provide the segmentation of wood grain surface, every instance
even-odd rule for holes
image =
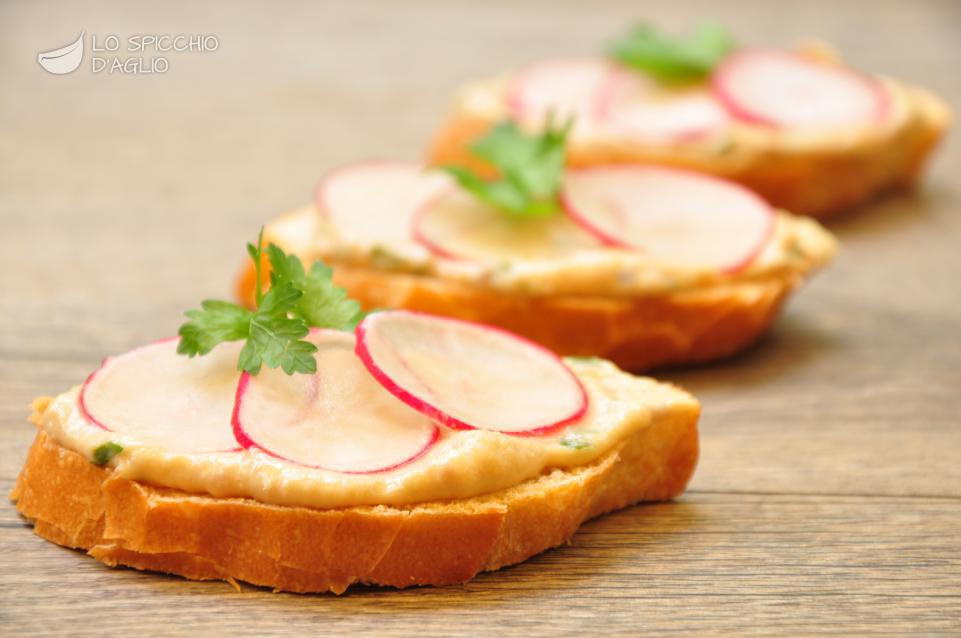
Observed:
[[[502,636],[673,633],[961,634],[961,145],[949,138],[919,192],[888,197],[833,224],[844,245],[837,261],[794,300],[769,337],[751,352],[725,363],[659,374],[690,389],[704,401],[702,462],[688,493],[675,503],[636,507],[585,525],[569,545],[460,587],[355,591],[342,597],[289,595],[110,568],[35,537],[6,500],[0,508],[0,635],[269,635],[293,634],[418,635],[498,632]],[[205,297],[226,295],[246,241],[265,220],[308,199],[318,174],[337,163],[370,156],[418,157],[458,81],[545,55],[589,53],[638,17],[680,30],[707,16],[722,20],[745,42],[781,44],[816,35],[838,46],[856,65],[926,85],[961,106],[961,5],[957,2],[671,2],[293,3],[59,4],[6,0],[0,6],[0,193],[4,246],[0,260],[0,487],[9,491],[33,434],[25,419],[28,400],[79,383],[103,356],[175,331],[183,311]],[[94,76],[86,65],[67,77],[46,74],[36,63],[36,54],[73,41],[81,30],[97,35],[213,33],[221,43],[216,53],[171,54],[167,74]]]

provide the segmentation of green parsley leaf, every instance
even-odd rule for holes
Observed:
[[[252,331],[252,338],[248,342],[243,351],[241,357],[251,367],[247,369],[252,375],[258,373],[262,362],[271,368],[280,367],[286,374],[303,373],[310,374],[316,372],[316,362],[313,355],[317,350],[316,346],[308,342],[295,339],[287,339],[267,338],[267,330],[259,330]],[[266,335],[261,340],[261,335]]]
[[[258,316],[263,316],[281,313],[285,314],[292,310],[303,295],[302,291],[298,289],[294,283],[289,281],[275,280],[268,291],[264,296],[255,313],[254,320]]]
[[[228,301],[206,300],[201,303],[201,310],[190,310],[184,314],[191,320],[182,325],[178,332],[181,338],[178,347],[178,353],[192,357],[209,353],[220,342],[247,339],[252,312]]]
[[[287,374],[316,372],[316,362],[313,356],[317,349],[312,343],[303,340],[308,334],[311,326],[351,331],[364,316],[358,302],[348,297],[345,290],[332,284],[332,269],[319,262],[314,263],[308,274],[297,256],[287,254],[276,245],[262,246],[262,229],[256,245],[247,243],[247,251],[254,263],[259,283],[261,262],[266,256],[271,268],[271,286],[265,294],[259,288],[256,292],[257,309],[252,311],[227,301],[207,300],[201,303],[201,310],[190,310],[185,313],[189,320],[179,328],[178,352],[192,357],[209,353],[220,342],[246,340],[239,356],[237,368],[256,375],[265,364],[269,368],[280,368]]]
[[[610,55],[620,62],[650,74],[666,82],[680,82],[698,79],[710,73],[717,63],[735,48],[736,42],[728,32],[716,24],[706,23],[699,26],[694,33],[686,37],[673,38],[658,32],[650,25],[638,24],[628,34],[611,45]]]
[[[271,368],[281,367],[288,375],[296,372],[311,373],[316,371],[316,364],[311,354],[317,350],[315,345],[300,340],[308,334],[310,326],[301,318],[289,315],[304,294],[291,283],[276,281],[264,297],[261,305],[250,319],[247,342],[241,352],[238,367],[256,376],[264,363]]]
[[[305,272],[302,264],[296,255],[288,255],[280,248],[274,244],[270,244],[266,249],[271,269],[271,281],[272,285],[279,281],[285,281],[293,283],[301,283],[305,278]]]
[[[292,310],[295,315],[301,318],[310,326],[344,330],[352,330],[363,316],[359,303],[347,296],[347,291],[332,284],[332,270],[320,261],[314,262],[309,273],[305,273],[299,258],[293,255],[287,256],[282,249],[273,244],[267,247],[267,251],[271,266],[271,274],[272,286],[279,281],[285,281],[290,283],[304,294]]]
[[[315,262],[303,285],[304,296],[297,307],[297,311],[309,325],[344,330],[352,330],[363,316],[360,304],[347,296],[347,290],[333,285],[330,268],[319,262]]]
[[[552,114],[548,116],[544,131],[538,135],[526,135],[513,121],[502,122],[471,146],[471,152],[497,169],[499,177],[491,181],[485,180],[468,168],[450,165],[441,167],[465,189],[481,200],[511,214],[523,217],[539,217],[553,214],[560,209],[557,196],[563,175],[566,139],[574,122],[572,118],[559,127],[555,127]]]
[[[93,462],[98,465],[104,465],[107,463],[118,454],[124,450],[123,446],[113,442],[107,442],[94,449],[93,454]]]

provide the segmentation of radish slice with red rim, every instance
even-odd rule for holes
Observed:
[[[415,239],[434,253],[444,258],[499,262],[508,259],[539,259],[562,258],[583,249],[598,248],[599,242],[564,215],[525,218],[510,215],[476,199],[461,189],[449,189],[427,202],[415,217],[412,233]]]
[[[601,59],[558,59],[533,63],[517,71],[508,85],[506,98],[509,111],[514,118],[531,126],[542,126],[548,113],[552,112],[561,122],[574,115],[576,128],[582,128],[590,125],[594,119],[598,92],[611,70],[611,65]]]
[[[567,172],[561,197],[565,209],[576,221],[610,245],[639,250],[662,262],[685,267],[711,268],[726,272],[735,271],[749,264],[765,245],[773,230],[774,215],[771,207],[757,195],[739,185],[711,176],[675,169],[651,166],[606,166]]]
[[[314,375],[286,375],[281,370],[264,369],[256,376],[244,374],[239,384],[233,421],[234,435],[244,448],[255,448],[279,459],[310,467],[354,474],[376,473],[395,469],[425,454],[439,437],[439,429],[431,420],[393,397],[370,374],[355,354],[355,337],[347,333],[328,330],[313,330],[307,338],[319,348],[316,353],[317,371]]]
[[[357,353],[367,368],[387,390],[415,409],[455,429],[481,429],[521,435],[532,435],[552,432],[580,418],[588,407],[587,395],[579,380],[555,354],[536,344],[494,327],[407,311],[385,311],[369,315],[357,327]]]
[[[712,87],[715,94],[737,118],[748,122],[784,128],[813,129],[873,124],[885,118],[888,110],[888,98],[882,86],[871,77],[837,66],[820,63],[796,54],[775,51],[749,50],[731,55],[715,71],[712,77]]]
[[[331,172],[321,180],[316,189],[315,200],[319,213],[332,223],[343,237],[367,245],[410,242],[411,219],[424,202],[451,184],[449,178],[437,171],[429,171],[423,164],[400,161],[366,161],[344,166]]]
[[[690,141],[724,130],[730,122],[730,117],[722,104],[708,91],[702,88],[666,89],[642,73],[621,69],[610,73],[600,92],[597,103],[598,119],[614,131],[638,140],[650,142],[665,142]]]
[[[88,377],[80,392],[78,400],[79,408],[86,419],[98,427],[176,452],[193,453],[232,451],[238,449],[230,425],[235,393],[240,375],[236,363],[241,343],[225,343],[216,347],[207,356],[191,358],[177,354],[177,338],[170,338],[140,347],[124,354],[105,359],[101,367]]]

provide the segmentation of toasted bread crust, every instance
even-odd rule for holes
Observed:
[[[343,287],[366,308],[403,308],[496,325],[534,340],[564,356],[600,356],[627,370],[640,371],[660,366],[710,361],[737,353],[756,341],[775,319],[783,300],[803,279],[802,272],[782,273],[761,280],[737,281],[665,294],[633,297],[543,296],[512,295],[444,279],[334,263],[334,282]],[[236,293],[243,304],[252,305],[255,269],[247,264],[238,279]]]
[[[951,112],[940,98],[919,88],[903,87],[914,116],[893,135],[857,145],[817,146],[756,154],[751,160],[734,163],[721,162],[709,155],[700,156],[626,143],[617,147],[573,146],[568,149],[568,165],[575,167],[636,163],[652,163],[670,165],[714,174],[740,183],[758,193],[776,207],[822,219],[831,217],[857,206],[886,191],[911,186],[918,179],[925,162],[947,130]],[[478,162],[468,150],[471,143],[484,134],[496,122],[462,110],[455,110],[437,132],[428,152],[428,163],[465,165],[487,175],[491,168]]]
[[[557,470],[516,486],[480,497],[402,507],[368,506],[326,510],[270,505],[247,499],[195,495],[121,478],[112,468],[95,466],[78,453],[68,450],[40,430],[11,494],[21,514],[33,522],[37,534],[60,545],[83,549],[103,563],[178,574],[191,579],[240,580],[289,592],[342,592],[354,582],[391,586],[440,585],[465,582],[478,573],[515,563],[566,541],[584,520],[639,501],[664,500],[680,494],[692,474],[698,457],[698,403],[680,392],[678,403],[663,415],[593,463],[568,470]],[[49,401],[37,400],[33,420],[38,422]]]

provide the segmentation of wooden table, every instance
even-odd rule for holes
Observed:
[[[636,507],[590,523],[566,546],[459,587],[357,591],[343,597],[286,595],[103,567],[82,554],[57,547],[34,536],[7,501],[0,508],[0,634],[199,634],[355,633],[394,636],[496,631],[499,635],[683,633],[961,633],[961,146],[954,139],[942,149],[922,190],[886,199],[832,225],[844,244],[838,260],[794,300],[770,336],[754,350],[728,363],[660,375],[687,387],[703,399],[703,456],[690,490],[675,503]],[[104,356],[174,331],[184,310],[207,296],[226,296],[245,242],[272,215],[307,200],[318,174],[337,163],[367,156],[417,156],[458,81],[543,55],[590,52],[646,10],[632,3],[419,3],[415,6],[358,2],[329,8],[305,2],[267,8],[251,3],[53,6],[23,0],[0,4],[0,195],[5,249],[0,255],[0,488],[10,489],[34,431],[24,422],[29,399],[77,384]],[[857,65],[921,83],[961,105],[961,9],[957,2],[828,2],[726,4],[723,16],[714,2],[651,4],[646,15],[679,30],[710,14],[730,25],[744,41],[776,44],[815,34],[838,45]],[[83,28],[88,34],[213,33],[220,39],[217,52],[170,55],[168,73],[152,75],[48,75],[35,64],[36,53],[72,41]]]

